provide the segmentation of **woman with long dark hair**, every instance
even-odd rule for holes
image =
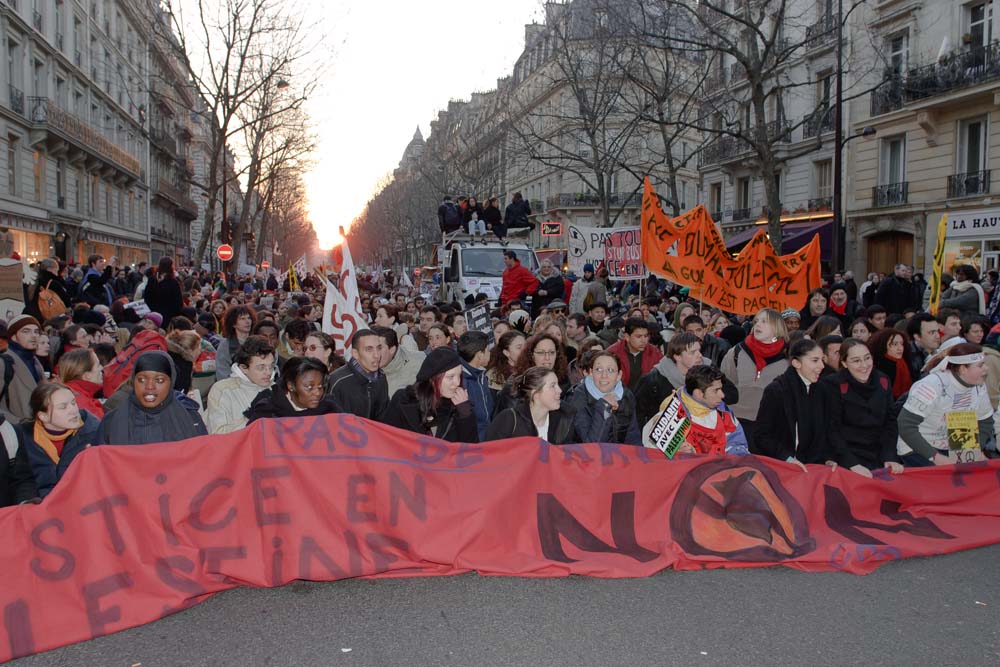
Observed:
[[[560,388],[564,394],[570,387],[567,377],[568,364],[561,345],[553,336],[543,333],[539,333],[528,338],[514,368],[514,375],[522,375],[529,369],[536,366],[546,368],[554,372],[559,379]],[[511,406],[516,393],[512,391],[512,383],[509,379],[498,395],[496,409],[497,413]]]
[[[256,321],[256,313],[252,308],[242,305],[234,305],[227,309],[223,318],[223,338],[216,352],[216,381],[230,377],[232,361],[240,346],[250,336]]]
[[[429,352],[422,364],[415,383],[396,392],[381,420],[391,426],[453,442],[475,443],[479,441],[476,418],[466,390],[462,386],[462,365],[460,356],[450,347],[440,347]]]
[[[490,389],[500,390],[514,374],[514,367],[523,350],[526,340],[524,333],[513,329],[502,334],[491,353],[491,358],[487,367],[487,375],[490,382]]]
[[[342,411],[336,400],[325,392],[325,380],[328,373],[327,366],[317,359],[305,357],[293,357],[284,364],[277,382],[269,388],[262,391],[254,398],[245,414],[249,423],[261,418],[325,415]]]
[[[183,294],[181,286],[175,275],[173,260],[171,257],[165,256],[160,259],[154,276],[147,285],[144,292],[144,298],[151,311],[159,313],[162,317],[165,325],[169,323],[173,317],[180,315],[183,308]]]
[[[897,441],[898,433],[891,382],[887,376],[875,368],[872,353],[864,342],[849,337],[842,343],[840,355],[842,369],[823,378],[820,384],[827,402],[826,409],[828,427],[829,455],[836,463],[866,477],[872,477],[872,471],[884,468],[896,474],[904,472],[897,454]]]
[[[911,347],[908,335],[903,331],[892,328],[886,328],[877,332],[866,342],[872,354],[874,366],[888,377],[894,399],[898,399],[910,390],[913,383],[911,372]]]
[[[569,411],[562,408],[559,381],[555,373],[549,368],[536,366],[513,378],[510,390],[514,399],[509,407],[499,411],[487,429],[487,441],[518,437],[538,437],[553,445],[567,444],[579,441],[573,423],[573,418]]]

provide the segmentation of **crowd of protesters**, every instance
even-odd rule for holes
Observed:
[[[395,284],[391,275],[362,281],[364,322],[344,354],[321,328],[324,295],[319,283],[305,276],[298,291],[270,276],[235,276],[175,270],[170,258],[133,270],[94,254],[83,268],[44,258],[34,268],[38,279],[26,286],[25,313],[10,317],[2,328],[0,431],[10,459],[0,481],[0,505],[39,501],[55,487],[80,451],[95,445],[142,445],[239,431],[258,419],[348,413],[415,433],[455,442],[489,442],[517,436],[538,437],[554,445],[589,442],[663,448],[658,433],[671,404],[688,419],[680,455],[755,454],[797,464],[841,466],[862,475],[956,462],[956,450],[996,457],[995,415],[1000,394],[1000,291],[995,271],[982,279],[971,265],[954,267],[935,316],[926,311],[925,288],[902,264],[889,276],[873,275],[859,288],[849,272],[832,276],[807,298],[801,310],[763,310],[751,316],[721,312],[689,297],[689,290],[660,280],[618,282],[588,263],[578,279],[545,261],[534,275],[509,251],[500,302],[488,304],[492,317],[488,330],[470,330],[466,311],[486,300],[483,295],[452,304]]]

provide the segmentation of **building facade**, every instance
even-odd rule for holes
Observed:
[[[1000,162],[1000,43],[996,23],[1000,3],[995,0],[943,1],[932,3],[882,1],[866,8],[863,28],[869,32],[882,66],[869,82],[875,91],[852,102],[853,129],[869,125],[877,130],[877,141],[856,143],[849,170],[848,263],[861,270],[890,272],[895,263],[914,264],[917,270],[929,273],[941,216],[947,213],[950,223],[945,246],[945,270],[957,263],[971,264],[982,270],[1000,268],[1000,205],[995,198],[1000,189],[991,176],[991,165]]]

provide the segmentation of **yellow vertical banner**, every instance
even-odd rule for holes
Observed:
[[[302,291],[295,271],[294,265],[289,265],[289,290],[297,292],[298,291]]]
[[[947,215],[945,212],[942,217],[938,226],[937,240],[933,258],[932,274],[929,285],[930,289],[929,312],[936,316],[940,305],[942,279],[945,249],[945,240],[947,228]]]

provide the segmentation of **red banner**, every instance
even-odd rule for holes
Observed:
[[[344,414],[325,417],[262,420],[242,432],[161,445],[92,448],[83,453],[44,504],[1,510],[0,601],[3,617],[0,662],[142,624],[197,603],[215,592],[240,585],[271,587],[297,580],[335,580],[348,577],[446,575],[474,571],[488,575],[638,577],[670,567],[681,569],[785,565],[804,570],[866,573],[890,560],[955,551],[1000,542],[1000,463],[990,462],[916,470],[870,480],[843,469],[811,466],[807,474],[794,465],[751,457],[691,457],[668,461],[658,451],[603,444],[551,447],[532,437],[480,445],[443,443]]]
[[[609,270],[611,278],[630,279],[642,278],[646,275],[641,254],[641,232],[637,230],[628,230],[610,233],[605,248],[605,257],[606,265]]]

